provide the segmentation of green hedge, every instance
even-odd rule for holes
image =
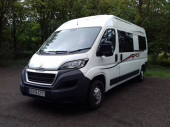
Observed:
[[[2,61],[16,60],[30,59],[35,52],[31,51],[28,51],[18,52],[16,56],[15,57],[14,59],[14,53],[12,51],[8,51],[6,52],[2,52],[0,53],[0,57]]]
[[[164,54],[162,53],[157,56],[151,55],[149,55],[148,58],[149,63],[156,65],[169,66],[170,68],[170,54]]]
[[[170,66],[170,56],[164,54],[160,54],[158,57],[156,62],[160,65],[166,66]]]

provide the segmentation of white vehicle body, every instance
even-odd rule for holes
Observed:
[[[97,15],[99,16],[94,16],[76,19],[67,22],[60,26],[55,32],[59,31],[75,29],[86,28],[99,27],[100,30],[93,44],[90,49],[84,52],[80,52],[61,54],[43,54],[35,53],[32,57],[27,68],[25,70],[25,82],[28,86],[32,87],[36,86],[39,89],[46,87],[50,87],[54,86],[54,81],[51,83],[43,83],[34,81],[30,81],[28,77],[27,72],[41,73],[46,74],[50,73],[55,74],[55,81],[58,76],[60,70],[63,70],[59,68],[66,63],[72,61],[82,60],[87,60],[86,65],[72,70],[77,70],[81,72],[85,78],[91,81],[96,78],[100,80],[100,79],[104,82],[105,92],[122,83],[135,77],[139,75],[142,68],[144,69],[146,68],[148,48],[147,50],[147,41],[146,34],[144,29],[138,26],[117,17],[112,15]],[[103,56],[97,56],[97,52],[101,44],[102,39],[105,39],[105,35],[108,40],[111,35],[113,43],[113,54],[109,56],[101,55]],[[69,64],[73,67],[73,62]],[[57,91],[55,88],[55,92]],[[114,42],[113,37],[115,40]],[[81,61],[79,62],[85,62]]]

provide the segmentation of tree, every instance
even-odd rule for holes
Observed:
[[[19,53],[26,50],[33,51],[37,50],[38,48],[56,28],[65,22],[72,19],[77,18],[88,16],[106,14],[112,14],[119,17],[145,28],[147,33],[147,37],[149,44],[149,53],[154,54],[156,59],[156,57],[160,53],[168,54],[170,51],[170,35],[169,37],[170,29],[170,18],[169,14],[170,6],[169,0],[114,0],[25,0],[21,2],[21,0],[0,0],[0,53],[3,57],[2,52],[6,53],[5,52],[6,48],[2,48],[3,45],[11,51],[11,48],[15,57]]]
[[[14,59],[15,59],[17,55],[20,50],[17,49],[18,41],[19,36],[23,33],[25,29],[25,25],[23,25],[27,23],[27,19],[26,14],[27,13],[24,7],[23,3],[19,2],[20,1],[15,1],[11,6],[9,9],[9,13],[10,11],[8,18],[8,23],[11,28],[11,33],[13,41],[13,45]]]
[[[17,0],[0,0],[0,53],[2,49],[2,31],[6,25],[7,19],[8,21],[8,16],[10,12],[9,7],[10,9],[11,5]]]

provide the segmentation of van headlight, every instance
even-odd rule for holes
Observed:
[[[89,59],[84,59],[80,60],[77,60],[68,62],[62,65],[59,69],[59,70],[70,69],[78,69],[83,67],[87,64],[88,60]]]

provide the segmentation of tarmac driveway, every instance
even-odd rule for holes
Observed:
[[[156,78],[146,78],[144,82],[138,83],[132,80],[117,87],[113,89],[108,93],[106,94],[104,103],[103,103],[102,107],[94,111],[90,111],[85,105],[81,104],[57,104],[46,102],[39,101],[28,97],[22,96],[19,90],[20,76],[22,69],[10,69],[0,68],[0,127],[33,127],[37,126],[44,127],[83,127],[170,127],[170,79]]]

